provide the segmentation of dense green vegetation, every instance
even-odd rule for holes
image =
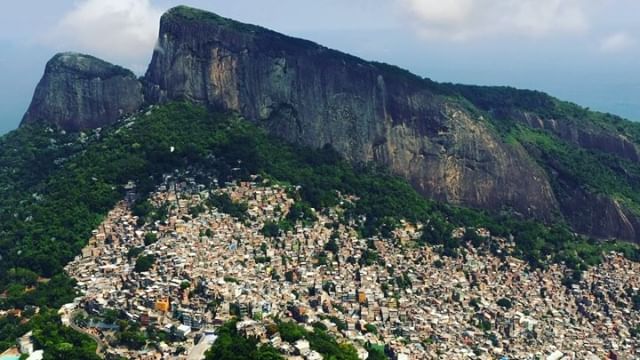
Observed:
[[[367,360],[385,360],[389,359],[385,352],[384,346],[378,346],[370,344],[366,347],[366,349],[369,354]]]
[[[132,207],[132,213],[139,218],[138,222],[141,224],[148,223],[152,223],[156,221],[165,220],[167,216],[168,212],[168,208],[166,204],[161,205],[160,207],[156,207],[151,204],[148,200],[143,200],[135,203]]]
[[[76,292],[72,290],[75,285],[75,280],[71,279],[66,274],[62,273],[54,276],[50,279],[30,286],[26,286],[19,282],[12,283],[7,289],[7,297],[1,301],[4,308],[23,308],[27,305],[34,305],[41,306],[46,305],[53,308],[57,308],[66,303],[71,302],[76,295]]]
[[[140,329],[139,325],[126,321],[120,320],[120,327],[121,331],[117,333],[117,339],[118,343],[130,349],[134,349],[138,350],[143,348],[146,344],[147,340],[146,334]]]
[[[309,332],[299,325],[292,322],[283,321],[278,323],[278,331],[283,340],[292,343],[303,338],[308,341],[311,349],[316,351],[322,355],[325,359],[346,360],[357,360],[358,358],[356,349],[351,345],[347,343],[338,344],[334,337],[329,334],[326,330],[319,326],[314,327],[313,332]]]
[[[569,144],[543,131],[517,126],[510,133],[510,137],[526,147],[542,166],[558,174],[550,179],[557,192],[573,191],[580,187],[594,194],[603,194],[622,201],[626,206],[640,214],[640,165],[618,157],[599,152],[586,150]]]
[[[251,32],[255,32],[259,30],[266,31],[267,30],[257,26],[241,23],[218,15],[213,13],[183,5],[175,7],[169,12],[168,11],[167,16],[175,16],[179,17],[181,21],[187,20],[200,23],[210,23],[218,25],[223,25],[239,31]]]
[[[497,86],[493,87],[450,84],[440,84],[439,90],[449,95],[459,96],[466,100],[471,102],[477,109],[490,112],[497,118],[501,118],[513,110],[527,111],[536,113],[546,118],[558,117],[560,115],[559,110],[556,106],[557,100],[542,92],[530,90],[522,90],[509,87],[503,87]]]
[[[96,345],[94,341],[85,335],[76,332],[69,327],[62,326],[55,310],[48,310],[33,318],[29,325],[33,332],[34,341],[37,348],[44,349],[45,355],[45,359],[59,359],[82,360],[101,359],[96,354]]]
[[[144,272],[149,270],[152,268],[155,261],[155,257],[152,255],[145,255],[137,258],[134,269],[135,272]]]
[[[583,126],[595,126],[600,129],[616,131],[628,137],[636,143],[640,142],[640,124],[622,118],[612,114],[596,112],[569,102],[562,101],[540,91],[518,89],[504,86],[476,86],[445,83],[434,85],[438,92],[457,98],[472,105],[474,111],[483,111],[489,113],[493,121],[502,126],[513,126],[513,114],[520,112],[526,112],[535,114],[543,119],[553,119]]]
[[[269,221],[264,223],[262,230],[261,228],[261,233],[266,237],[276,237],[280,235],[281,234],[281,230],[278,224],[272,221]]]
[[[232,321],[225,324],[218,329],[216,341],[212,347],[206,354],[206,360],[279,360],[284,359],[276,350],[271,347],[263,345],[259,346],[257,340],[245,337],[238,333],[236,326],[236,321]]]
[[[507,216],[493,217],[479,211],[453,207],[424,199],[402,180],[376,167],[354,168],[329,147],[317,150],[303,149],[272,138],[255,126],[233,115],[211,113],[197,106],[177,103],[161,107],[126,124],[102,130],[100,134],[70,136],[42,127],[24,127],[0,139],[0,285],[0,290],[10,296],[0,301],[1,308],[23,307],[28,304],[54,308],[74,298],[73,281],[62,275],[62,267],[77,254],[105,215],[125,194],[124,185],[135,180],[139,194],[145,195],[159,183],[162,174],[178,168],[194,168],[216,176],[220,184],[235,179],[247,179],[253,174],[300,187],[297,204],[281,223],[268,225],[263,231],[272,236],[300,221],[315,221],[313,210],[335,205],[341,200],[338,193],[356,195],[360,200],[347,207],[344,220],[358,221],[362,235],[387,234],[403,219],[426,224],[423,242],[439,245],[450,255],[455,255],[464,242],[479,242],[478,238],[459,241],[450,238],[451,229],[459,226],[488,228],[494,235],[514,235],[516,247],[514,255],[528,259],[532,264],[542,266],[549,261],[565,261],[574,268],[581,269],[599,261],[603,250],[622,249],[631,257],[638,257],[635,248],[628,245],[604,244],[575,236],[563,225],[547,227],[537,223],[521,221]],[[168,209],[154,209],[143,197],[133,210],[146,222],[162,219]],[[213,204],[239,218],[246,216],[246,205],[234,203],[227,198],[213,196]],[[7,332],[1,332],[0,341],[11,341],[17,329],[7,320]],[[524,133],[517,141],[541,142],[532,134]],[[559,157],[566,148],[549,146],[550,155]],[[372,250],[365,258],[365,262],[376,262],[376,255]],[[619,195],[635,199],[636,194],[626,190]],[[132,259],[138,257],[142,249],[134,249],[130,254]],[[576,176],[595,169],[586,168],[575,172]],[[51,278],[50,282],[38,281],[38,276]],[[324,340],[321,333],[316,337],[319,344]],[[588,165],[576,160],[576,167]],[[624,189],[613,182],[612,187]]]
[[[221,211],[230,215],[240,220],[246,219],[247,204],[242,202],[233,202],[230,198],[228,194],[224,193],[222,194],[211,194],[208,199],[209,205],[217,208]]]
[[[157,239],[157,234],[151,233],[146,233],[144,237],[144,245],[147,246],[148,246],[157,242],[158,238]]]
[[[533,114],[542,119],[550,119],[577,128],[584,128],[589,133],[609,134],[613,138],[622,136],[636,144],[640,143],[640,124],[626,120],[614,115],[595,112],[571,103],[561,101],[541,92],[504,87],[493,87],[441,84],[438,89],[443,93],[460,98],[462,102],[467,102],[469,110],[473,112],[483,111],[491,124],[508,143],[524,146],[527,151],[547,172],[559,199],[578,188],[592,194],[605,195],[618,201],[637,214],[640,213],[640,166],[636,163],[602,151],[583,148],[560,138],[551,131],[533,129],[518,120],[524,112]]]
[[[2,334],[2,338],[0,341],[0,349],[6,349],[14,345],[16,339],[23,335],[29,330],[29,326],[25,324],[21,323],[21,319],[13,315],[8,316],[0,317],[0,334]]]

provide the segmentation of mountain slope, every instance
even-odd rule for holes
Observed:
[[[575,236],[564,227],[546,227],[538,223],[521,221],[507,216],[493,217],[475,210],[454,207],[424,199],[403,180],[381,169],[353,166],[328,147],[318,150],[287,144],[236,115],[209,112],[205,108],[186,103],[170,103],[139,114],[122,122],[85,134],[68,134],[42,126],[25,126],[0,139],[0,171],[8,176],[0,177],[0,255],[0,309],[24,308],[26,304],[55,308],[75,298],[74,282],[62,273],[62,267],[77,255],[110,209],[125,196],[125,184],[132,180],[136,182],[140,208],[144,209],[147,193],[162,181],[162,175],[176,170],[189,171],[196,176],[215,176],[221,184],[230,179],[245,179],[254,173],[300,187],[301,213],[312,206],[318,209],[336,205],[338,193],[355,195],[359,199],[346,215],[358,222],[360,236],[364,238],[378,233],[385,237],[402,220],[426,224],[421,242],[435,244],[444,256],[458,256],[463,242],[452,238],[451,233],[455,227],[485,227],[495,236],[514,239],[512,254],[526,260],[533,266],[545,266],[550,263],[563,261],[578,274],[588,266],[600,262],[603,251],[614,250],[623,251],[632,259],[640,258],[636,248],[627,244],[601,243]],[[47,311],[20,328],[15,328],[18,321],[0,317],[0,328],[10,328],[0,335],[0,346],[8,346],[17,334],[32,328],[44,328],[64,335],[41,345],[56,358],[73,358],[56,345],[61,342],[82,345],[86,356],[94,351],[85,338],[75,338]],[[33,158],[52,160],[43,162],[37,174],[30,174]],[[489,242],[487,246],[495,249],[495,243]]]
[[[526,216],[549,220],[557,206],[542,170],[526,158],[526,154],[500,141],[488,126],[456,100],[441,95],[433,84],[389,66],[372,63],[302,40],[290,38],[258,27],[241,24],[190,8],[178,7],[165,14],[161,21],[159,48],[155,53],[146,76],[148,96],[155,102],[170,99],[183,99],[235,111],[266,128],[269,132],[292,142],[318,148],[328,143],[347,159],[356,162],[377,162],[406,178],[425,196],[454,203],[493,209],[512,207]]]
[[[28,309],[27,304],[42,307],[39,315],[0,317],[0,351],[26,331],[33,330],[37,346],[54,359],[95,359],[95,344],[61,324],[54,309],[75,298],[74,283],[61,269],[78,254],[105,215],[126,193],[125,184],[135,180],[140,198],[134,210],[144,214],[142,221],[153,221],[154,213],[144,213],[148,192],[161,182],[163,175],[177,170],[220,180],[245,179],[255,174],[299,187],[300,214],[334,205],[344,193],[359,199],[345,213],[357,226],[357,237],[363,241],[376,233],[385,239],[402,220],[425,225],[415,246],[432,244],[440,256],[462,258],[466,241],[498,256],[512,255],[525,260],[533,268],[560,262],[566,263],[565,286],[579,281],[583,270],[601,261],[603,253],[614,249],[637,261],[640,255],[635,245],[604,242],[576,235],[572,230],[597,237],[638,241],[640,225],[640,166],[638,162],[639,126],[616,117],[587,111],[536,92],[434,83],[388,65],[372,63],[307,42],[182,6],[164,14],[161,30],[161,50],[156,52],[145,79],[139,80],[128,71],[89,56],[64,53],[53,58],[20,129],[0,138],[0,309]],[[490,231],[491,237],[466,236],[481,227]],[[463,238],[452,237],[453,230],[462,227]],[[143,101],[161,106],[143,107]]]
[[[564,218],[578,232],[601,238],[618,238],[637,241],[640,222],[638,216],[640,212],[639,203],[640,165],[638,159],[638,150],[640,125],[625,120],[613,115],[591,112],[572,104],[560,101],[542,93],[509,88],[465,86],[444,84],[443,88],[469,100],[489,118],[505,141],[523,147],[528,153],[547,173]]]
[[[219,110],[234,111],[276,136],[298,145],[320,148],[328,145],[354,164],[379,164],[405,179],[426,198],[489,211],[496,215],[505,212],[524,218],[559,224],[567,223],[578,233],[603,239],[614,238],[640,242],[640,171],[640,126],[614,116],[592,112],[558,100],[539,92],[507,88],[439,84],[389,65],[366,61],[304,40],[292,38],[257,26],[244,24],[196,9],[181,6],[170,10],[162,17],[158,45],[145,77],[110,89],[125,88],[118,96],[104,97],[100,91],[80,91],[86,85],[82,79],[69,88],[40,86],[33,104],[40,104],[42,98],[66,98],[58,104],[74,115],[71,123],[59,120],[57,107],[42,107],[41,121],[56,124],[67,130],[99,127],[112,122],[116,113],[127,113],[142,103],[138,94],[142,83],[146,104],[159,104],[175,100],[185,100]],[[43,78],[61,78],[54,68]],[[86,101],[81,104],[70,100],[76,98],[79,90]],[[103,81],[92,74],[90,83]],[[98,105],[87,111],[85,103]],[[102,117],[104,107],[111,116]]]
[[[539,130],[542,136],[578,152],[580,160],[592,161],[626,179],[638,160],[638,146],[637,127],[617,118],[590,112],[573,105],[562,103],[542,93],[510,89],[438,84],[391,66],[369,62],[302,40],[292,38],[255,26],[238,23],[213,14],[178,6],[162,17],[159,41],[160,50],[155,52],[145,79],[147,95],[153,102],[182,99],[236,111],[277,135],[293,142],[318,148],[328,143],[349,160],[382,164],[407,179],[422,195],[439,200],[495,211],[511,209],[525,217],[533,217],[547,222],[568,221],[578,232],[602,238],[616,237],[631,241],[638,241],[640,221],[636,197],[619,195],[639,190],[634,177],[630,186],[616,179],[607,192],[595,191],[574,173],[569,183],[565,176],[558,180],[558,167],[549,156],[541,156],[542,148],[514,135],[523,135],[515,127]],[[620,160],[624,164],[618,169],[611,169],[611,163],[601,159],[604,154]]]
[[[370,167],[353,167],[330,148],[318,150],[288,145],[237,116],[210,112],[203,108],[183,103],[166,105],[89,135],[67,135],[41,127],[24,127],[1,139],[0,159],[17,159],[13,164],[3,160],[2,172],[6,174],[24,174],[30,180],[8,176],[0,178],[0,189],[7,189],[0,200],[0,285],[10,285],[10,269],[21,268],[49,277],[60,273],[63,266],[78,253],[102,218],[125,194],[124,186],[131,180],[137,182],[139,193],[144,196],[161,181],[162,174],[178,169],[199,169],[220,179],[221,184],[228,179],[243,179],[252,174],[259,174],[302,187],[301,195],[306,204],[319,209],[337,203],[336,191],[357,196],[360,200],[350,212],[354,217],[362,216],[366,219],[361,226],[362,236],[389,231],[402,220],[431,224],[428,241],[442,242],[454,226],[486,227],[496,236],[515,236],[517,255],[538,263],[561,261],[577,256],[587,263],[600,247],[597,243],[587,242],[561,227],[546,228],[538,223],[521,221],[509,216],[493,217],[479,211],[455,207],[427,200],[417,194],[405,181],[382,170]],[[55,159],[42,167],[38,178],[27,173],[32,155],[25,150],[33,147],[43,147],[36,156],[46,159]]]

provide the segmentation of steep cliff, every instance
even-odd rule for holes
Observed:
[[[158,44],[145,77],[139,82],[131,72],[86,55],[59,54],[50,61],[22,123],[45,121],[72,130],[100,127],[140,108],[143,103],[155,104],[176,100],[184,100],[238,113],[271,133],[291,142],[317,148],[330,145],[351,162],[379,164],[406,178],[421,194],[434,199],[499,212],[504,210],[547,222],[567,222],[577,232],[600,238],[614,237],[640,242],[640,126],[615,116],[590,111],[539,92],[501,87],[485,87],[435,83],[393,66],[367,61],[303,40],[289,37],[257,26],[244,24],[196,9],[181,6],[170,10],[162,16]]]
[[[141,84],[133,73],[127,70],[91,56],[73,53],[62,53],[54,56],[47,64],[44,75],[37,87],[31,103],[23,119],[22,124],[44,122],[57,125],[63,129],[70,131],[75,131],[99,127],[112,123],[124,115],[137,111],[144,101]]]
[[[525,215],[549,220],[558,206],[544,172],[519,149],[503,143],[487,122],[459,101],[439,94],[435,84],[394,67],[369,62],[302,40],[291,38],[259,27],[242,24],[208,13],[185,7],[171,9],[162,17],[159,44],[145,78],[148,98],[154,103],[174,99],[184,99],[238,112],[277,135],[293,142],[316,147],[329,144],[348,159],[357,162],[376,162],[407,178],[424,195],[453,203],[493,209],[509,207]]]
[[[640,162],[640,151],[637,144],[640,139],[637,134],[638,126],[611,114],[604,114],[590,111],[570,103],[560,101],[544,93],[530,90],[522,90],[506,87],[492,87],[444,84],[440,86],[449,93],[464,97],[471,102],[479,109],[488,112],[493,119],[499,122],[499,127],[512,126],[516,123],[524,124],[530,128],[544,130],[555,135],[559,138],[579,147],[611,154],[635,162]],[[627,132],[631,126],[636,131]]]
[[[442,84],[440,88],[448,94],[464,97],[488,117],[505,141],[524,146],[530,157],[546,170],[564,218],[578,232],[600,238],[617,238],[640,241],[640,124],[631,122],[614,115],[594,112],[570,103],[561,101],[541,92],[503,87],[491,87]]]

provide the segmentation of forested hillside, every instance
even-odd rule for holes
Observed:
[[[515,246],[514,255],[527,259],[534,266],[544,266],[550,262],[564,261],[579,272],[587,266],[598,263],[604,250],[618,249],[634,259],[638,257],[637,249],[630,244],[603,243],[574,235],[561,221],[550,227],[537,223],[519,220],[510,216],[488,215],[479,211],[451,206],[427,200],[401,179],[375,167],[353,167],[330,148],[315,150],[289,145],[268,135],[262,130],[234,114],[212,113],[201,107],[184,103],[172,103],[149,111],[105,129],[72,136],[43,126],[23,127],[0,139],[0,192],[0,254],[3,258],[0,264],[1,308],[9,309],[35,305],[43,308],[42,313],[25,324],[18,324],[15,318],[3,318],[0,325],[4,349],[18,335],[30,328],[58,331],[44,347],[60,358],[65,358],[60,343],[74,344],[74,352],[94,351],[84,343],[88,340],[62,329],[46,308],[56,308],[74,298],[73,282],[63,274],[62,267],[77,254],[105,215],[124,195],[124,185],[134,180],[142,199],[159,182],[163,173],[176,169],[197,168],[217,177],[223,182],[230,179],[242,179],[257,174],[282,182],[301,186],[300,194],[303,206],[320,208],[335,204],[338,192],[357,196],[359,200],[347,214],[353,219],[362,219],[359,232],[365,237],[374,233],[387,233],[403,219],[426,224],[421,246],[428,244],[439,245],[446,256],[457,256],[462,242],[480,239],[453,239],[450,232],[457,227],[485,227],[495,236],[514,238]]]

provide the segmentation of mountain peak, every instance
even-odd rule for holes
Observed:
[[[356,163],[376,163],[405,178],[423,195],[441,201],[494,211],[506,209],[524,217],[552,222],[561,215],[577,232],[601,238],[615,237],[640,241],[640,215],[637,210],[640,197],[632,188],[637,181],[629,179],[624,166],[608,167],[595,156],[587,161],[580,151],[598,152],[598,156],[613,156],[636,165],[640,158],[640,131],[618,119],[595,114],[537,92],[436,83],[394,66],[368,61],[301,39],[294,38],[257,26],[234,21],[213,13],[179,5],[162,15],[157,48],[144,78],[141,82],[129,71],[88,55],[69,53],[57,54],[50,62],[22,123],[45,122],[73,131],[104,126],[139,109],[143,103],[155,104],[184,100],[220,110],[235,112],[284,140],[315,149],[329,145],[345,158]],[[616,175],[601,181],[585,180],[585,174],[593,175],[593,164],[602,165],[602,176]]]
[[[47,63],[45,72],[36,89],[31,103],[23,118],[21,125],[37,123],[45,123],[55,125],[67,131],[76,131],[100,127],[114,122],[124,115],[132,113],[139,109],[143,102],[142,86],[133,72],[90,55],[69,52],[55,54]]]
[[[520,153],[510,151],[488,128],[460,105],[445,98],[432,83],[397,68],[367,61],[308,41],[287,36],[273,31],[223,18],[217,15],[185,7],[177,7],[163,15],[158,46],[145,77],[147,99],[153,103],[175,100],[185,100],[240,114],[264,127],[273,134],[291,142],[319,149],[328,144],[347,159],[359,163],[378,163],[407,178],[422,193],[431,197],[485,208],[507,203],[528,216],[546,219],[556,205],[548,185],[541,170],[530,166],[530,161]],[[453,165],[445,159],[457,159]],[[455,139],[459,139],[460,146],[454,146]],[[450,177],[459,181],[446,181]],[[487,189],[480,193],[477,188]]]
[[[221,16],[215,13],[183,5],[181,5],[170,9],[161,17],[161,24],[164,24],[168,22],[178,22],[184,24],[201,24],[212,25],[242,31],[247,31],[251,32],[265,29],[258,26],[243,23],[227,18]]]
[[[64,70],[76,73],[104,79],[116,76],[131,77],[135,77],[134,73],[129,70],[93,56],[85,54],[73,52],[61,52],[52,57],[47,64],[45,72],[52,72]]]
[[[178,5],[166,11],[163,17],[165,18],[169,17],[174,18],[182,18],[184,19],[218,21],[221,19],[229,20],[222,17],[212,12],[184,5]]]

